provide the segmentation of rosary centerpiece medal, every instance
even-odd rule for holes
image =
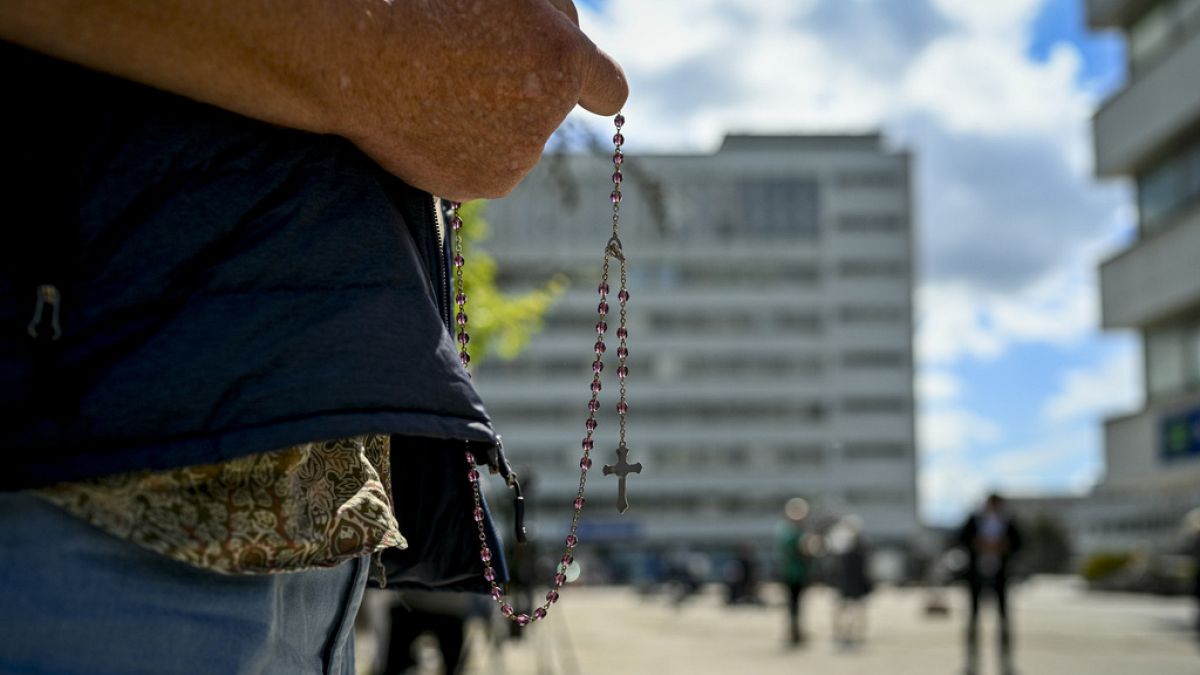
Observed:
[[[612,207],[612,233],[604,248],[602,274],[597,289],[599,296],[591,382],[582,448],[578,488],[573,503],[573,513],[560,562],[545,601],[530,614],[516,612],[497,581],[484,524],[485,517],[479,483],[480,478],[474,454],[468,450],[466,458],[474,502],[473,516],[478,529],[484,578],[490,586],[490,595],[499,604],[502,615],[522,626],[545,618],[552,605],[559,599],[559,592],[567,580],[566,571],[574,560],[574,551],[579,541],[577,532],[585,501],[585,487],[588,473],[593,463],[591,456],[597,424],[596,415],[600,408],[599,397],[601,391],[610,315],[610,277],[615,266],[619,275],[616,318],[618,399],[616,406],[619,428],[616,463],[603,466],[603,474],[616,476],[618,480],[617,510],[623,514],[629,507],[626,484],[629,474],[642,472],[642,463],[630,463],[626,439],[628,356],[627,303],[630,297],[627,287],[627,262],[620,237],[620,208],[622,200],[623,133],[624,117],[619,113],[614,119],[612,190],[610,196]],[[448,217],[453,236],[454,254],[452,260],[454,270],[457,338],[460,359],[465,369],[470,364],[467,304],[467,297],[463,284],[464,257],[461,230],[463,222],[458,212],[459,204],[451,202]],[[515,477],[509,477],[510,483],[515,483]]]

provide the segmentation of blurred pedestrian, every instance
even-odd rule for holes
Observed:
[[[978,652],[977,629],[981,599],[986,591],[994,596],[998,613],[999,653],[1001,672],[1005,675],[1013,674],[1012,643],[1008,607],[1008,583],[1011,559],[1021,548],[1021,536],[1014,519],[1006,512],[1004,501],[1000,495],[994,493],[988,496],[982,509],[968,517],[958,533],[958,542],[967,552],[968,562],[965,576],[969,591],[970,607],[966,639],[967,675],[975,675],[978,667]]]
[[[835,607],[833,626],[835,643],[840,647],[849,648],[859,646],[865,641],[866,621],[866,599],[874,588],[867,568],[868,554],[862,535],[863,519],[853,514],[841,520],[833,529],[827,538],[828,549],[835,557],[835,582],[839,597]]]
[[[726,569],[727,597],[727,603],[731,605],[738,604],[757,604],[761,601],[758,595],[759,573],[754,544],[743,542],[739,547],[737,556],[731,561]]]
[[[803,594],[808,585],[811,559],[805,526],[810,509],[807,501],[798,497],[789,500],[785,506],[785,520],[778,526],[777,539],[781,560],[781,581],[786,587],[788,620],[787,629],[788,643],[793,646],[805,644],[806,634],[803,628],[801,603]]]

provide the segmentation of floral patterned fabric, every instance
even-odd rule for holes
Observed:
[[[390,487],[390,436],[372,435],[313,443],[213,464],[156,472],[137,472],[57,485],[37,491],[41,496],[106,532],[182,562],[222,573],[247,574],[286,572],[331,566],[391,547],[407,547],[394,515]]]

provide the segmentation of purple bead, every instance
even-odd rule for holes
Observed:
[[[597,360],[593,362],[592,367],[593,373],[598,374],[602,372],[604,368],[604,364],[601,360],[597,359]]]
[[[489,548],[483,546],[480,551],[480,558],[484,563],[492,561],[492,554]]]
[[[606,322],[601,321],[596,324],[596,329],[597,333],[601,335],[607,331],[608,327]]]
[[[604,296],[608,294],[610,290],[610,286],[606,283],[601,283],[598,287],[598,291],[599,295]]]
[[[469,466],[475,466],[476,462],[476,459],[473,453],[468,450],[465,454],[466,460]]]
[[[543,607],[539,607],[534,610],[533,615],[534,619],[539,621],[545,618],[547,614],[547,610]]]
[[[556,590],[551,590],[546,594],[546,598],[548,602],[553,603],[557,602],[559,598],[559,594]]]
[[[503,604],[501,607],[501,614],[506,617],[510,617],[514,614],[514,610],[511,605],[507,604]]]
[[[474,509],[473,516],[475,522],[482,522],[484,519],[484,513],[482,507],[477,507]]]
[[[625,120],[624,116],[621,114],[617,114],[614,119],[614,123],[615,127],[619,129],[623,127]]]
[[[466,326],[468,323],[468,316],[464,311],[459,311],[456,315],[456,321],[459,326]]]
[[[602,387],[600,380],[593,380],[591,384],[591,391],[593,394],[597,394],[601,391]]]
[[[455,299],[456,304],[460,306],[466,305],[467,299],[466,293],[461,293],[456,294]]]
[[[469,354],[464,351],[460,353],[460,360],[463,366],[465,367],[469,365],[471,359]]]
[[[502,598],[503,594],[502,590],[498,587],[493,587],[490,592],[490,594],[493,599],[498,601]],[[490,571],[490,568],[487,570]]]
[[[624,346],[619,346],[617,351],[617,355],[619,359],[626,359],[628,356],[628,348]]]
[[[495,571],[490,566],[485,568],[483,575],[484,579],[490,582],[495,580]],[[493,592],[501,590],[498,588],[494,588]]]
[[[618,367],[617,371],[617,375],[619,379],[623,380],[627,378],[628,372],[628,368],[623,365]]]
[[[554,578],[555,584],[559,587],[563,586],[566,582],[566,577],[563,573],[558,573]]]
[[[589,452],[593,449],[594,445],[593,439],[589,438],[585,438],[582,442],[582,446],[584,450]]]
[[[448,203],[449,209],[453,211],[457,211],[460,207],[461,203],[457,201],[449,201]]]
[[[624,401],[620,401],[617,405],[616,409],[618,413],[623,415],[627,413],[629,408],[628,404]]]
[[[580,466],[582,470],[586,471],[590,469],[592,465],[592,460],[587,456],[581,458],[580,462]]]
[[[618,294],[618,298],[621,303],[625,303],[629,300],[630,296],[629,292],[625,289],[621,289]]]
[[[613,143],[618,146],[622,145],[625,140],[623,134],[619,133],[614,134],[613,139]]]
[[[589,431],[594,431],[597,426],[597,421],[593,418],[589,418],[585,423],[585,428]]]
[[[614,153],[613,157],[613,161],[614,165],[619,166],[623,165],[624,156],[622,152],[618,150]]]
[[[582,509],[586,501],[584,497],[577,497],[574,501],[573,505],[576,510]]]
[[[623,340],[628,339],[628,332],[626,327],[622,326],[617,329],[616,335],[618,339]]]
[[[611,193],[610,197],[613,204],[619,204],[622,200],[622,195],[619,190],[615,190]]]
[[[450,221],[450,225],[453,231],[460,231],[462,227],[463,223],[462,219],[458,216],[454,216]]]
[[[600,407],[599,401],[593,398],[593,399],[589,401],[588,406],[588,410],[593,413],[598,411]]]
[[[470,469],[467,475],[469,481],[475,483],[473,482],[478,482],[480,475],[478,471],[474,469]]]
[[[603,340],[598,340],[594,346],[594,351],[598,356],[606,352],[606,346]]]
[[[515,616],[515,622],[520,626],[524,626],[528,624],[531,620],[529,615],[523,613]]]
[[[573,534],[570,534],[566,537],[565,542],[568,547],[575,547],[578,541],[577,536]]]
[[[600,302],[597,309],[599,315],[606,315],[609,310],[609,304],[606,302]]]
[[[464,266],[465,260],[461,254],[456,254],[453,258],[453,265],[460,268]]]
[[[617,171],[612,174],[612,182],[617,185],[619,185],[622,183],[623,177],[620,171]]]
[[[466,346],[470,342],[470,337],[468,333],[464,331],[458,334],[457,339],[460,345]]]
[[[561,564],[565,567],[569,566],[574,560],[572,554],[567,553],[562,556],[561,560]]]

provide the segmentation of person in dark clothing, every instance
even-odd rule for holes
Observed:
[[[968,518],[959,531],[958,542],[968,553],[966,576],[970,597],[970,611],[966,633],[967,675],[974,675],[978,666],[978,647],[977,632],[980,604],[984,593],[988,592],[995,597],[999,622],[999,654],[1002,672],[1008,675],[1013,672],[1012,659],[1012,644],[1008,606],[1008,584],[1011,560],[1021,547],[1021,535],[1015,521],[1005,510],[1002,497],[994,493],[989,495],[982,509]]]
[[[807,547],[808,541],[805,530],[805,525],[809,512],[808,502],[801,498],[793,498],[787,502],[785,509],[786,521],[781,523],[778,529],[777,538],[781,560],[781,580],[787,589],[788,611],[788,643],[792,646],[802,645],[807,639],[802,626],[801,599],[809,581],[809,569],[811,558]]]
[[[866,565],[869,555],[861,533],[862,519],[852,515],[843,519],[829,536],[829,547],[836,555],[835,578],[839,599],[835,609],[833,624],[835,642],[840,646],[848,648],[861,645],[865,639],[866,621],[865,600],[874,588]]]

